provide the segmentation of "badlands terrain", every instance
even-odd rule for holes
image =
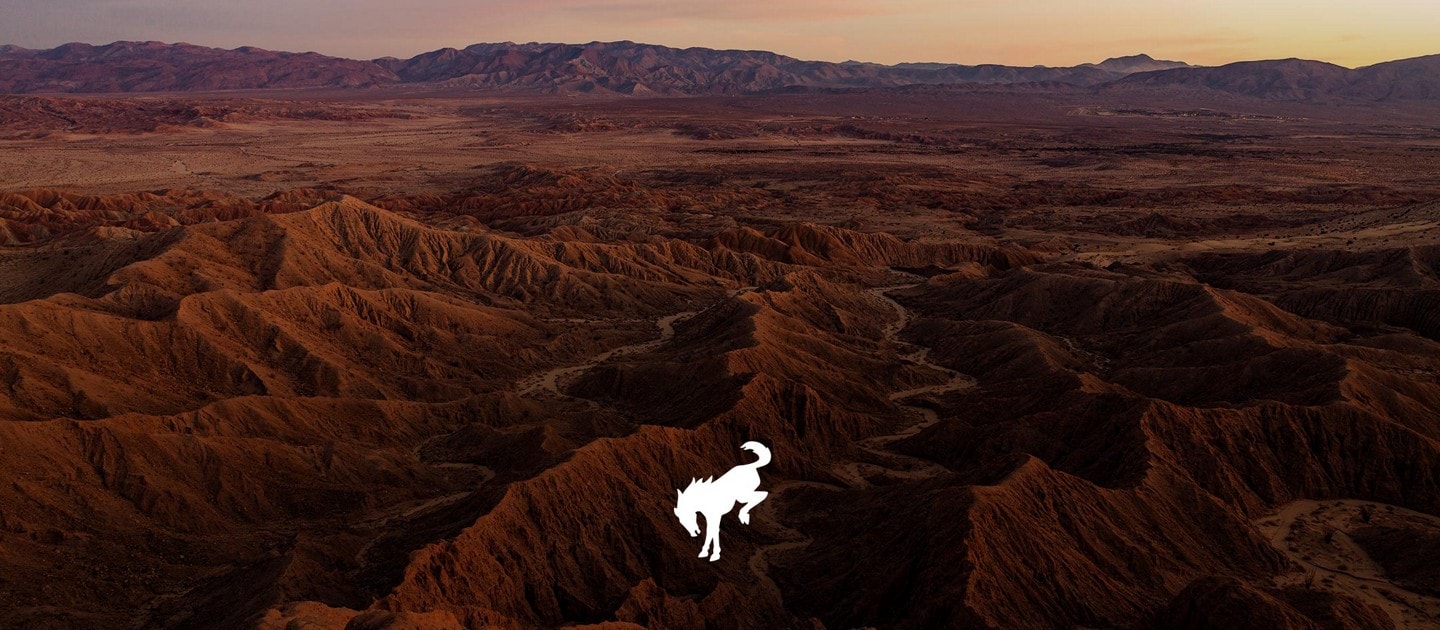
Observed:
[[[1192,81],[1131,74],[1124,88],[918,85],[662,98],[454,91],[455,85],[115,96],[0,96],[0,541],[0,626],[45,628],[216,627],[306,628],[597,627],[614,628],[1424,628],[1440,622],[1440,109],[1425,100],[1324,101],[1228,91],[1217,71]],[[672,513],[677,486],[750,460],[744,441],[767,443],[775,460],[760,472],[768,497],[747,527],[727,516],[720,561],[707,562]]]

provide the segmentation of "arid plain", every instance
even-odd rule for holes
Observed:
[[[605,627],[1434,627],[1440,615],[1440,555],[1440,116],[1431,102],[1301,103],[1183,92],[916,86],[674,98],[482,94],[428,90],[287,91],[100,97],[0,96],[0,471],[0,626],[53,627]],[[753,438],[774,450],[753,524],[726,523],[724,559],[709,564],[671,512],[677,486],[748,460],[737,445]]]

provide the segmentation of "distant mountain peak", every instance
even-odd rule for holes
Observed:
[[[1097,64],[1083,64],[1087,66],[1125,75],[1141,72],[1146,72],[1179,68],[1194,67],[1182,61],[1158,60],[1147,54],[1142,53],[1133,55],[1114,57],[1109,58]]]
[[[1263,98],[1293,99],[1336,98],[1440,100],[1440,55],[1389,62],[1354,70],[1321,62],[1294,60],[1240,62],[1211,69],[1136,53],[1072,67],[1018,66],[994,64],[829,62],[804,60],[768,51],[679,48],[626,41],[585,43],[479,43],[459,48],[443,48],[407,58],[345,59],[318,54],[271,51],[246,45],[232,50],[183,44],[121,41],[99,46],[74,42],[43,51],[0,45],[0,93],[72,92],[77,93],[184,91],[291,88],[366,88],[400,84],[421,84],[444,89],[484,90],[495,89],[556,93],[667,94],[737,94],[787,89],[878,89],[931,85],[1011,85],[1056,91],[1071,86],[1117,89],[1196,89],[1240,93]]]

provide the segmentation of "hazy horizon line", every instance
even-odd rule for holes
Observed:
[[[1236,59],[1218,64],[1194,64],[1182,59],[1160,59],[1143,52],[1116,55],[1112,54],[1095,61],[1066,65],[1036,64],[1019,64],[999,62],[970,62],[930,60],[917,60],[888,63],[850,59],[841,60],[827,59],[809,59],[773,50],[760,48],[719,48],[707,46],[682,46],[647,42],[628,39],[606,40],[593,40],[585,42],[539,41],[517,42],[513,40],[495,41],[479,41],[460,46],[444,45],[415,53],[405,57],[390,55],[366,58],[337,55],[314,50],[291,50],[244,44],[228,48],[222,45],[199,44],[187,41],[168,41],[149,39],[120,39],[105,43],[92,43],[78,40],[63,42],[44,49],[0,42],[0,47],[12,47],[27,50],[50,50],[76,44],[99,47],[123,43],[155,43],[171,46],[185,45],[219,50],[234,51],[246,48],[293,54],[315,54],[333,58],[355,61],[373,61],[383,59],[406,59],[447,49],[461,50],[473,46],[487,44],[577,46],[624,43],[684,50],[702,50],[744,52],[759,52],[779,55],[801,61],[839,64],[854,63],[891,67],[908,64],[937,64],[967,66],[984,66],[989,65],[1026,68],[1033,67],[1064,68],[1098,64],[1111,59],[1145,55],[1153,60],[1185,63],[1193,67],[1217,67],[1237,63],[1268,61],[1301,60],[1324,63],[1351,70],[1391,62],[1440,55],[1436,53],[1399,58],[1356,66],[1348,66],[1318,58],[1296,56],[1248,59]]]

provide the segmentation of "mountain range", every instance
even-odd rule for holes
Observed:
[[[1297,59],[1243,62],[1208,68],[1187,67],[1131,74],[1106,86],[1113,89],[1162,87],[1212,90],[1276,100],[1307,100],[1333,98],[1376,100],[1440,100],[1440,55],[1431,55],[1351,69],[1329,63]]]
[[[1032,86],[1046,89],[1149,90],[1211,90],[1268,99],[1295,100],[1332,99],[1407,100],[1440,98],[1440,54],[1351,69],[1322,62],[1294,59],[1235,63],[1217,67],[1199,67],[1137,55],[1068,67],[906,63],[891,65],[850,61],[840,63],[802,60],[771,52],[668,47],[623,41],[580,44],[525,43],[481,43],[460,49],[444,48],[405,59],[352,60],[313,53],[276,52],[248,46],[231,50],[183,44],[123,41],[99,46],[74,42],[43,51],[0,45],[0,93],[105,93],[307,88],[372,88],[397,85],[417,85],[438,88],[641,95],[737,94],[785,88],[886,88],[910,85],[995,84]]]

